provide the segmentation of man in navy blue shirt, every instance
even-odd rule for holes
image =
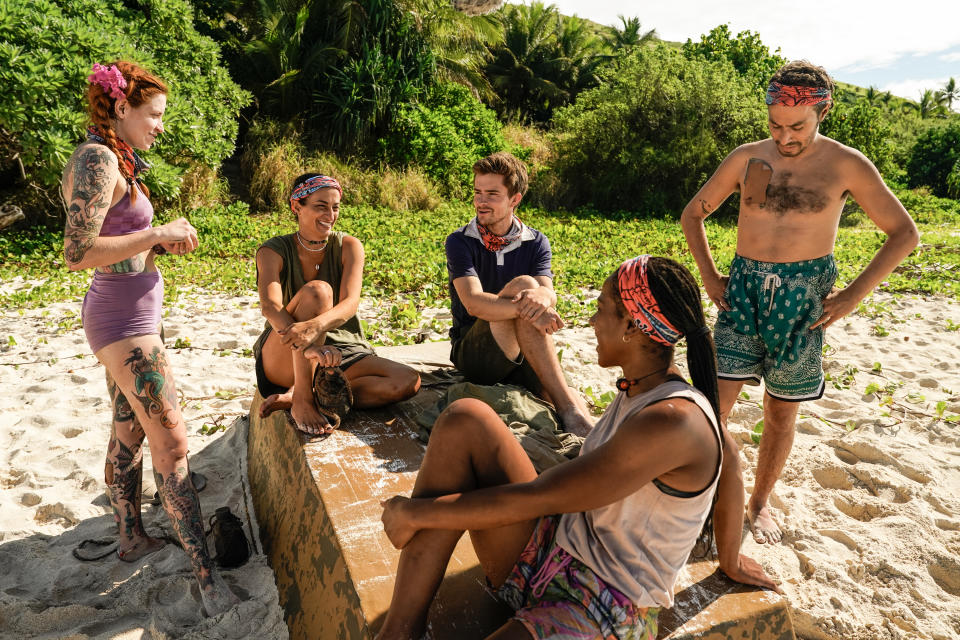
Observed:
[[[445,243],[453,319],[451,360],[467,379],[478,384],[508,383],[521,385],[554,404],[566,429],[581,436],[587,434],[593,425],[583,400],[567,385],[562,373],[551,335],[565,325],[555,309],[556,295],[552,287],[551,250],[547,237],[522,223],[513,213],[527,190],[528,179],[525,165],[510,153],[500,152],[477,161],[473,167],[475,219],[448,236]]]

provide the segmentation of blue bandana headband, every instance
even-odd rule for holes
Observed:
[[[325,175],[317,175],[306,180],[301,184],[295,188],[290,197],[290,204],[292,210],[294,202],[302,199],[314,192],[324,188],[334,188],[343,195],[342,187],[336,179]]]

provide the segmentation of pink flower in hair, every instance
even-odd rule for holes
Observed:
[[[122,73],[115,65],[105,66],[98,63],[94,63],[93,68],[93,73],[87,77],[88,82],[95,83],[99,85],[105,93],[116,99],[121,99],[126,97],[123,91],[127,86],[127,82]]]

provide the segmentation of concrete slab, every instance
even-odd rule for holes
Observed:
[[[250,484],[264,547],[275,573],[280,597],[292,639],[369,639],[380,626],[390,601],[398,556],[381,529],[379,502],[396,494],[410,495],[425,448],[416,437],[415,415],[438,399],[439,390],[425,387],[416,398],[385,410],[349,413],[340,430],[323,439],[308,440],[289,425],[280,411],[265,419],[257,417],[262,398],[257,394],[251,407],[248,453]],[[707,639],[794,640],[787,601],[771,592],[753,590],[733,583],[717,572],[715,562],[689,564],[678,584],[676,607],[661,613],[659,638],[672,640]],[[510,611],[483,590],[483,576],[467,535],[458,546],[431,614],[431,630],[435,640],[484,638],[506,620]],[[449,343],[430,343],[436,353],[424,356],[420,346],[377,350],[379,355],[405,361],[437,360],[449,353]]]

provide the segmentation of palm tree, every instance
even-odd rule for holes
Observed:
[[[638,17],[627,18],[622,14],[617,16],[621,22],[621,27],[612,26],[608,27],[608,32],[605,37],[607,44],[615,50],[645,45],[652,42],[657,39],[657,34],[655,29],[651,29],[645,32],[642,31],[641,23]]]
[[[880,99],[881,95],[877,87],[872,85],[867,89],[864,97],[870,105],[875,105],[876,101]]]
[[[948,110],[952,110],[952,105],[955,100],[960,101],[960,88],[953,77],[951,77],[941,90],[937,92],[936,97],[938,104],[945,106]]]
[[[915,103],[910,102],[906,103],[906,107],[917,112],[921,119],[926,119],[932,116],[939,115],[944,112],[944,107],[938,103],[937,94],[931,89],[927,89],[921,93],[919,101]]]
[[[419,29],[429,44],[434,54],[439,79],[451,81],[467,86],[476,95],[487,100],[493,99],[495,95],[484,73],[484,69],[491,56],[490,49],[504,42],[500,20],[493,14],[474,15],[458,10],[447,0],[412,0],[407,8],[414,15]]]

